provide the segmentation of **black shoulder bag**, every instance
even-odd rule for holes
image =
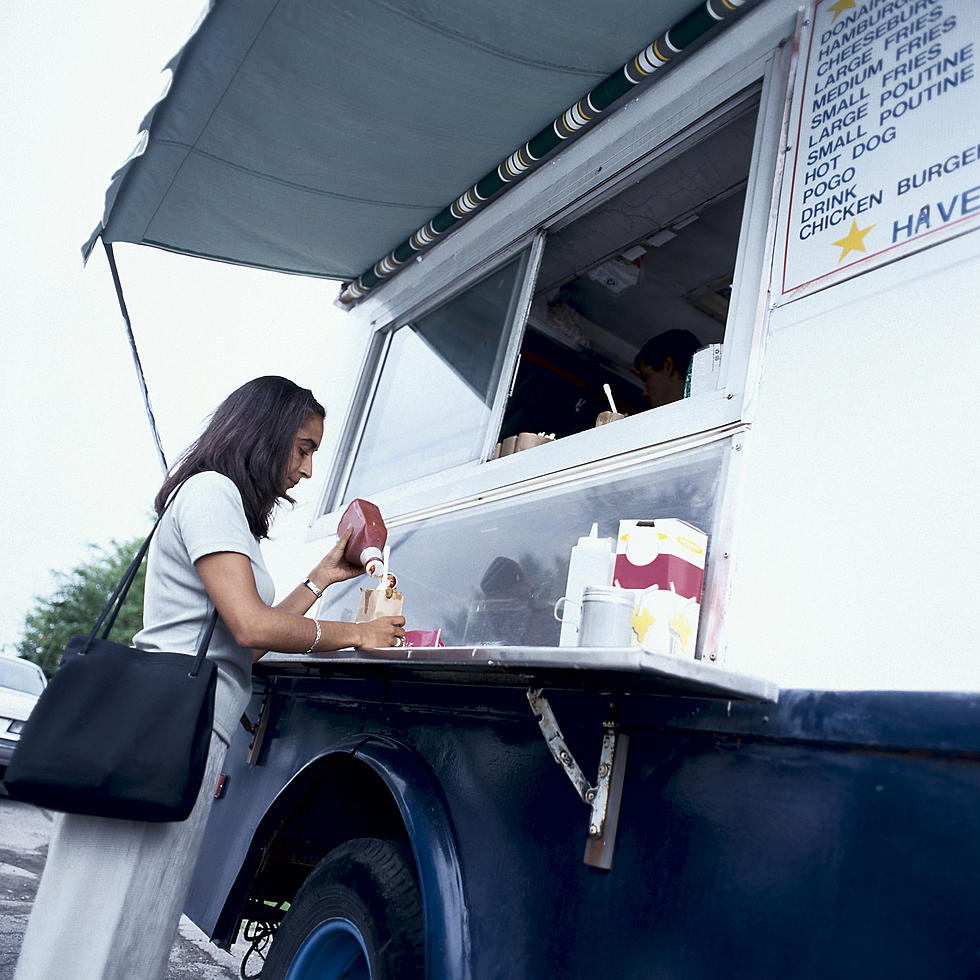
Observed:
[[[213,721],[216,666],[205,657],[218,616],[214,610],[195,657],[180,653],[144,651],[106,639],[163,515],[176,495],[175,491],[87,637],[74,635],[67,645],[58,668],[29,717],[2,781],[10,797],[56,811],[141,821],[162,822],[186,820],[194,806],[205,772]]]

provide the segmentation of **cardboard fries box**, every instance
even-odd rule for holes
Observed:
[[[633,622],[633,642],[647,650],[694,659],[708,537],[703,531],[680,519],[666,518],[654,520],[620,520],[613,576],[613,585],[638,591]]]

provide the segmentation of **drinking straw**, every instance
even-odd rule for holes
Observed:
[[[609,403],[611,410],[614,414],[619,414],[614,402],[610,387],[608,383],[604,383],[603,388]]]

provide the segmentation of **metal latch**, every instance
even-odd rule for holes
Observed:
[[[526,696],[535,715],[551,755],[563,769],[582,800],[591,808],[584,863],[608,870],[612,865],[612,857],[619,814],[629,737],[619,730],[618,724],[612,718],[603,723],[603,735],[596,784],[592,787],[568,747],[549,702],[543,695],[542,689],[529,689]]]

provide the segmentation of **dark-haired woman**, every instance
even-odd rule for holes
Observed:
[[[220,614],[207,654],[219,667],[214,722],[207,772],[195,808],[186,822],[159,824],[66,815],[55,821],[46,865],[17,966],[16,980],[156,980],[164,975],[227,745],[251,693],[250,664],[268,650],[307,653],[352,647],[377,648],[403,643],[404,618],[386,617],[362,624],[318,620],[307,616],[320,590],[364,572],[344,559],[345,535],[311,571],[308,578],[274,606],[274,586],[258,546],[267,535],[275,506],[302,480],[312,476],[312,459],[322,440],[325,411],[310,392],[281,377],[263,377],[241,386],[220,405],[197,441],[190,446],[165,480],[155,502],[158,514],[173,495],[154,537],[148,557],[144,603],[144,628],[133,640],[140,649],[195,652],[213,609]]]

